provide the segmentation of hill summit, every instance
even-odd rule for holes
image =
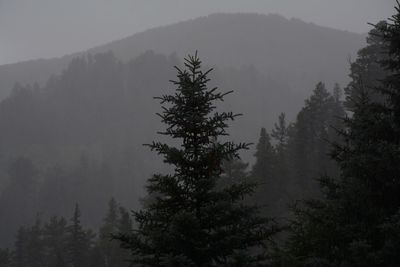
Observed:
[[[15,82],[19,82],[23,84],[37,82],[44,84],[52,74],[58,74],[67,67],[72,58],[85,53],[92,53],[105,52],[111,50],[120,60],[127,61],[149,50],[159,53],[168,55],[174,53],[181,57],[196,50],[200,52],[205,62],[222,67],[230,67],[255,66],[261,73],[286,82],[297,90],[302,91],[311,88],[318,80],[323,80],[328,83],[335,82],[343,83],[347,81],[348,61],[364,43],[364,36],[359,34],[327,28],[304,22],[298,19],[288,19],[276,14],[265,15],[250,13],[243,13],[231,14],[219,13],[152,29],[84,51],[58,58],[33,60],[0,66],[0,98],[5,98]]]

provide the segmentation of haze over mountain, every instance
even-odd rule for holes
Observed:
[[[254,65],[263,75],[267,75],[277,80],[283,80],[305,96],[310,92],[310,87],[321,79],[329,83],[338,82],[342,84],[347,81],[348,61],[363,44],[365,39],[363,35],[322,27],[296,19],[289,20],[279,15],[239,14],[214,14],[208,16],[148,30],[108,44],[90,49],[85,52],[91,53],[104,52],[110,50],[120,59],[126,61],[135,57],[149,50],[168,55],[174,53],[181,57],[198,49],[207,64],[222,67],[230,66],[238,68],[245,66]],[[58,58],[35,60],[0,66],[0,99],[6,96],[15,82],[26,83],[38,82],[42,84],[53,74],[59,74],[68,64],[72,58],[83,53],[82,52]]]
[[[167,0],[142,1],[138,0],[75,0],[65,1],[43,0],[0,0],[0,267],[73,267],[184,266],[245,267],[266,266],[295,267],[315,266],[400,267],[400,61],[400,0],[284,0],[276,1],[254,0]],[[4,65],[26,59],[34,60]],[[394,11],[386,10],[394,4]]]
[[[234,94],[227,96],[221,108],[244,114],[229,130],[234,140],[256,143],[261,126],[271,129],[280,112],[286,112],[291,122],[319,81],[326,82],[328,91],[332,91],[334,81],[346,85],[349,66],[348,59],[365,43],[363,35],[322,27],[295,19],[290,20],[278,15],[234,14],[215,14],[153,29],[82,52],[53,59],[43,59],[0,66],[0,130],[0,194],[5,200],[0,208],[6,214],[8,201],[14,201],[13,195],[26,193],[11,191],[14,180],[24,183],[27,175],[30,180],[31,190],[37,198],[31,201],[28,196],[16,204],[25,210],[7,217],[10,228],[0,229],[0,239],[9,244],[12,240],[17,226],[32,221],[38,211],[45,215],[66,215],[75,202],[79,202],[84,210],[90,211],[86,224],[96,227],[101,220],[101,209],[111,196],[118,196],[120,202],[131,208],[139,205],[138,198],[143,195],[143,184],[153,171],[163,168],[157,158],[141,145],[159,138],[155,133],[160,130],[160,120],[154,113],[159,112],[159,104],[152,97],[172,92],[173,87],[168,81],[175,78],[174,65],[182,66],[182,57],[197,50],[204,63],[204,68],[216,67],[210,76],[212,86],[219,86],[222,91],[234,90]],[[29,169],[29,175],[10,173],[9,162],[22,156],[22,161],[16,161],[17,170],[20,164]],[[254,147],[242,155],[245,161],[253,162]],[[96,195],[89,191],[96,185]],[[22,85],[13,86],[16,81]]]

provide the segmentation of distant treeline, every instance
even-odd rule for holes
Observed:
[[[121,248],[118,241],[112,240],[112,235],[118,233],[129,233],[132,229],[132,223],[129,212],[121,206],[112,198],[108,204],[108,210],[98,231],[96,232],[90,229],[86,229],[81,222],[81,210],[77,203],[69,220],[61,216],[54,216],[45,221],[38,216],[34,224],[27,226],[21,226],[17,231],[13,248],[8,249],[0,249],[0,266],[7,267],[29,266],[36,267],[42,267],[46,266],[53,267],[76,266],[128,266],[129,252]]]
[[[5,166],[5,175],[8,180],[0,197],[0,216],[7,227],[2,227],[0,233],[4,238],[2,242],[10,244],[12,234],[18,225],[29,223],[35,218],[36,214],[66,216],[75,202],[79,203],[87,215],[84,221],[86,225],[97,226],[102,216],[102,207],[112,195],[118,194],[126,205],[138,207],[137,200],[144,184],[142,181],[150,176],[140,177],[144,168],[140,163],[148,165],[141,156],[148,157],[142,148],[136,150],[128,146],[116,152],[112,151],[102,157],[97,156],[93,151],[87,152],[87,146],[69,146],[59,145],[60,154],[72,153],[67,157],[50,164],[55,159],[49,159],[44,166],[41,162],[27,156],[17,157]],[[334,174],[337,169],[329,157],[329,141],[335,141],[335,129],[342,127],[339,119],[344,113],[340,96],[340,89],[337,85],[331,93],[325,88],[324,83],[319,83],[293,123],[287,123],[284,112],[278,118],[271,135],[263,128],[260,135],[255,155],[255,164],[249,169],[247,164],[227,164],[226,168],[240,168],[243,174],[254,179],[260,186],[255,196],[272,214],[282,216],[288,212],[288,203],[295,199],[305,196],[318,195],[319,190],[315,179],[321,174]],[[35,147],[36,152],[51,158],[51,153],[40,147]],[[96,134],[96,126],[88,127],[88,139],[92,131]],[[33,93],[28,89],[21,89],[20,94]],[[64,139],[56,142],[67,142],[68,135]],[[116,138],[114,142],[122,142],[122,138]],[[108,122],[101,122],[105,126],[109,127]],[[86,134],[77,134],[78,139]],[[64,131],[72,131],[69,127]],[[84,120],[90,123],[90,119]],[[82,130],[78,126],[77,131]]]

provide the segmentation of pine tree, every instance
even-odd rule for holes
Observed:
[[[254,165],[252,169],[252,177],[259,181],[263,183],[269,182],[272,177],[274,165],[274,160],[275,152],[273,147],[270,141],[270,137],[265,128],[262,128],[260,132],[260,137],[256,148],[256,152],[254,155],[256,159],[256,163]]]
[[[101,252],[102,262],[102,266],[122,266],[123,260],[121,257],[122,252],[118,241],[112,239],[112,235],[122,230],[119,225],[121,222],[119,210],[119,206],[113,197],[108,204],[108,211],[104,219],[104,223],[99,232],[100,233],[99,240],[99,248]]]
[[[254,197],[257,202],[261,204],[271,208],[276,200],[277,194],[277,181],[275,176],[276,158],[274,147],[271,145],[270,137],[265,128],[262,128],[260,132],[260,137],[256,149],[256,153],[254,154],[256,161],[252,168],[251,175],[252,178],[259,186],[256,193]]]
[[[336,136],[336,131],[332,126],[337,124],[339,114],[338,111],[340,100],[337,104],[335,99],[322,82],[318,82],[310,98],[305,101],[305,105],[298,114],[295,122],[289,133],[290,137],[288,143],[288,153],[289,157],[288,162],[291,172],[290,176],[293,184],[292,188],[297,191],[290,193],[294,199],[305,197],[316,196],[320,194],[319,186],[316,180],[320,175],[336,173],[336,166],[329,156],[330,148],[330,143],[336,141],[331,139]],[[337,126],[338,130],[341,127]]]
[[[118,229],[117,233],[129,234],[132,229],[132,221],[130,217],[129,213],[124,207],[120,207],[119,211],[120,213],[120,218],[118,222],[117,229]]]
[[[288,146],[290,126],[291,125],[287,126],[285,113],[281,113],[278,118],[278,122],[274,124],[274,128],[272,129],[271,136],[276,143],[274,147],[276,152],[275,166],[273,175],[275,183],[276,193],[274,204],[277,215],[281,216],[285,216],[288,211],[287,206],[288,201],[289,203],[288,195],[288,191],[291,191],[287,187],[291,182],[289,178],[288,151]]]
[[[278,123],[274,123],[274,128],[271,133],[271,137],[277,141],[277,151],[279,154],[283,154],[283,150],[284,151],[287,144],[288,134],[288,128],[286,123],[285,114],[286,113],[281,113],[278,118]]]
[[[14,247],[14,254],[13,261],[16,267],[22,267],[27,266],[28,262],[27,261],[27,252],[28,236],[27,231],[24,227],[20,227],[18,230]]]
[[[68,234],[67,250],[69,254],[69,265],[73,267],[87,266],[88,264],[89,253],[93,237],[94,237],[92,233],[83,229],[80,219],[81,215],[78,203],[75,206],[73,217],[71,219],[71,225],[68,226],[68,230],[69,236]]]
[[[244,162],[240,160],[231,160],[229,161],[223,161],[222,165],[222,169],[223,173],[221,175],[221,186],[224,187],[246,181],[248,178],[249,173],[245,170],[247,169],[249,164]]]
[[[41,222],[38,218],[34,225],[28,228],[22,227],[19,228],[16,237],[15,246],[14,244],[13,266],[20,267],[32,266],[33,267],[40,267],[44,266],[45,260],[45,252],[43,238],[43,234],[42,229]]]
[[[119,207],[119,219],[118,221],[116,233],[127,235],[131,234],[132,228],[132,220],[128,211],[123,207]],[[130,266],[129,261],[129,251],[124,249],[119,246],[117,260],[116,266],[121,267],[126,266]]]
[[[68,238],[67,233],[67,221],[62,217],[51,217],[49,221],[44,225],[43,234],[43,240],[45,248],[45,252],[46,258],[44,266],[55,267],[66,267],[68,262],[68,255],[66,250]]]
[[[379,30],[379,27],[384,27],[387,23],[384,21],[380,21],[369,33],[366,39],[367,46],[358,51],[356,60],[350,64],[350,75],[351,80],[344,90],[346,94],[346,98],[344,104],[347,110],[352,111],[355,103],[361,97],[361,94],[367,93],[372,102],[378,102],[383,100],[381,95],[376,90],[377,87],[382,85],[382,81],[388,73],[384,66],[380,64],[381,61],[387,59],[387,53],[384,52],[383,37]]]
[[[154,201],[141,210],[134,213],[137,227],[131,234],[118,236],[124,246],[131,251],[132,261],[143,266],[257,266],[266,260],[266,242],[276,230],[269,225],[269,220],[258,216],[257,207],[245,205],[241,200],[253,190],[253,185],[240,183],[218,190],[217,185],[221,177],[223,161],[238,158],[239,150],[247,148],[247,144],[238,144],[222,139],[229,134],[226,132],[227,122],[235,119],[236,115],[231,112],[216,112],[215,103],[223,100],[226,93],[217,93],[217,88],[209,89],[207,85],[209,71],[203,72],[201,68],[201,62],[196,54],[185,59],[185,69],[176,68],[178,72],[177,81],[172,81],[177,87],[175,94],[159,97],[163,110],[159,115],[168,128],[162,133],[180,142],[180,146],[175,147],[159,142],[154,142],[148,146],[164,157],[164,161],[174,167],[174,173],[165,175],[156,173],[150,180],[147,189],[150,194],[157,193]]]
[[[281,113],[278,118],[278,123],[275,123],[273,129],[271,133],[271,137],[275,140],[276,144],[275,146],[276,156],[275,174],[273,175],[277,178],[280,178],[280,187],[282,189],[283,183],[287,182],[287,167],[288,169],[287,160],[287,148],[289,136],[289,127],[286,122],[285,113]]]
[[[42,267],[44,264],[45,259],[44,256],[44,246],[43,239],[42,226],[41,222],[38,218],[34,225],[28,229],[27,236],[28,234],[27,251],[26,249],[27,256],[27,260],[29,263],[28,267],[29,266],[36,267]]]

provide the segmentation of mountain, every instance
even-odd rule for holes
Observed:
[[[148,30],[104,45],[92,48],[86,51],[58,58],[48,59],[41,59],[0,66],[0,98],[4,98],[9,92],[15,82],[26,83],[38,82],[42,84],[53,74],[57,74],[67,67],[68,63],[75,57],[84,53],[93,53],[105,52],[110,50],[121,60],[127,61],[138,56],[148,50],[167,55],[175,53],[180,57],[198,50],[202,58],[207,64],[222,67],[240,67],[253,65],[263,74],[285,82],[290,86],[301,92],[303,96],[307,96],[315,83],[322,80],[330,84],[336,82],[343,84],[347,81],[348,61],[364,43],[365,36],[349,32],[327,28],[304,22],[298,19],[288,19],[276,14],[265,15],[243,13],[245,14],[215,14]]]
[[[0,66],[0,86],[1,91],[0,112],[0,136],[0,221],[7,218],[7,227],[0,228],[0,244],[11,244],[18,226],[31,222],[40,214],[44,216],[57,215],[67,216],[77,201],[88,216],[82,221],[91,226],[98,226],[102,219],[102,210],[111,196],[118,196],[118,200],[129,208],[139,206],[138,198],[143,195],[143,186],[147,178],[153,173],[167,169],[156,155],[141,145],[162,138],[155,133],[164,128],[155,113],[160,111],[159,103],[152,97],[174,92],[173,85],[167,81],[176,77],[174,65],[181,66],[183,55],[198,50],[200,57],[206,65],[216,67],[210,75],[211,86],[219,86],[221,91],[235,90],[219,107],[224,110],[232,111],[245,114],[234,122],[229,130],[234,140],[256,143],[261,126],[271,128],[282,110],[292,119],[302,106],[304,98],[309,95],[318,81],[345,83],[348,66],[347,58],[363,45],[363,37],[356,34],[324,28],[297,20],[288,20],[278,15],[234,14],[216,14],[154,29],[83,52],[52,59],[43,59]],[[252,149],[243,154],[245,162],[252,161]],[[22,174],[12,171],[23,162]],[[15,81],[21,84],[13,86]]]

